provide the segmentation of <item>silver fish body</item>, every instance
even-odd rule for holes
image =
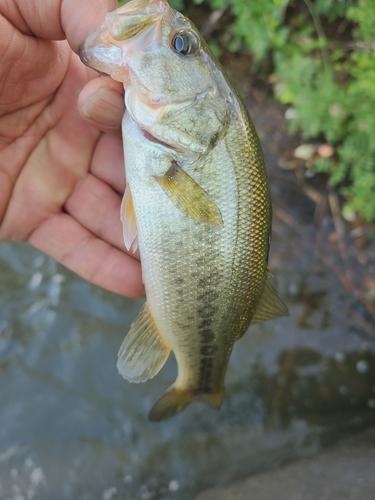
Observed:
[[[287,314],[287,310],[267,281],[267,262],[271,224],[271,207],[266,170],[259,140],[244,104],[190,21],[169,7],[165,0],[134,0],[106,17],[106,23],[84,41],[81,47],[81,60],[90,66],[124,83],[126,110],[122,127],[127,181],[122,211],[125,245],[133,250],[139,244],[147,301],[120,349],[118,367],[124,377],[135,382],[147,380],[158,372],[173,349],[178,367],[178,376],[175,383],[150,411],[150,420],[159,420],[173,416],[192,400],[203,400],[218,408],[223,398],[225,373],[234,342],[244,334],[250,324]]]

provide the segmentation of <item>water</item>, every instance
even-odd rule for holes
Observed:
[[[225,402],[219,413],[199,403],[191,405],[175,419],[158,424],[147,422],[147,412],[152,404],[175,379],[176,367],[172,358],[156,378],[144,384],[130,384],[119,376],[115,367],[117,351],[125,334],[140,308],[142,301],[121,298],[90,285],[27,245],[3,243],[0,247],[0,401],[0,498],[6,500],[59,499],[184,499],[213,484],[223,484],[246,475],[276,467],[294,458],[314,454],[335,437],[375,423],[375,341],[349,326],[329,301],[315,311],[308,321],[322,323],[325,307],[331,307],[329,323],[318,328],[296,328],[296,319],[301,311],[301,303],[297,298],[299,269],[290,272],[287,261],[283,272],[278,273],[279,289],[290,289],[284,296],[289,302],[291,317],[256,326],[235,347],[227,373]]]

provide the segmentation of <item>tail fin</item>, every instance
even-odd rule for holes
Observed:
[[[197,393],[188,390],[177,388],[173,384],[154,405],[149,412],[149,421],[161,421],[173,417],[187,406],[191,401],[203,401],[218,410],[221,405],[224,394],[224,387],[220,392],[214,393]]]

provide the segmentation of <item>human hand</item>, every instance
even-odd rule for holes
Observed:
[[[102,22],[107,12],[117,7],[115,0],[8,0],[0,0],[0,131],[0,240],[27,241],[91,282],[117,293],[129,296],[143,296],[140,261],[125,252],[119,215],[121,199],[125,186],[122,146],[119,127],[124,110],[122,85],[106,77],[100,77],[82,64],[76,54],[80,42]]]

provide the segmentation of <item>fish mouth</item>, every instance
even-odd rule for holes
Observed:
[[[79,55],[82,62],[89,67],[101,74],[105,73],[115,80],[126,83],[127,78],[125,65],[127,51],[138,50],[147,43],[149,44],[155,41],[156,34],[160,35],[159,30],[155,31],[156,27],[160,24],[160,20],[165,13],[171,10],[166,0],[134,0],[107,14],[105,22],[83,40],[79,48]],[[141,39],[136,35],[142,34]]]
[[[102,25],[84,39],[80,45],[79,50],[79,55],[82,62],[87,66],[95,70],[100,74],[104,74],[110,76],[114,79],[120,81],[122,80],[122,75],[119,69],[122,63],[122,53],[121,48],[104,40],[107,31],[106,26]]]

